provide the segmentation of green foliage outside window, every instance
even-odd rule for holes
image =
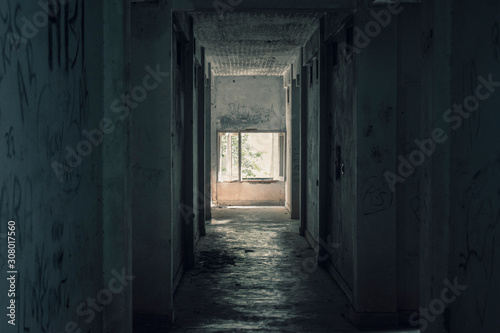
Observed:
[[[257,162],[262,161],[264,152],[262,151],[255,151],[254,147],[252,147],[248,141],[249,137],[249,133],[241,133],[241,159],[242,163],[241,166],[242,170],[241,171],[242,179],[252,179],[257,178],[255,173],[262,172],[262,169]],[[238,166],[238,135],[231,135],[231,146],[232,166]],[[228,142],[228,135],[223,135],[221,138],[221,154],[222,158],[227,158],[226,154]],[[227,168],[223,167],[221,171],[223,172],[227,172]],[[269,173],[266,170],[265,175],[269,177]]]

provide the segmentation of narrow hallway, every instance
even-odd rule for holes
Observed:
[[[500,1],[427,0],[0,0],[0,270],[3,275],[0,282],[1,333],[80,333],[257,332],[500,333],[500,13]]]
[[[285,207],[263,207],[261,208],[218,208],[213,210],[212,224],[207,225],[207,236],[200,239],[196,253],[197,262],[194,268],[186,272],[175,295],[176,323],[172,332],[237,332],[252,331],[303,332],[357,332],[348,320],[348,299],[326,271],[313,266],[315,262],[315,253],[306,240],[298,234],[299,224],[298,220],[291,220]]]

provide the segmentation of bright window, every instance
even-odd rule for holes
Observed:
[[[268,132],[241,132],[237,133],[231,132],[219,132],[218,138],[219,150],[219,164],[218,181],[222,182],[268,180],[283,181],[285,172],[285,138],[284,133]]]

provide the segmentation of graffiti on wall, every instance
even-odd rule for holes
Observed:
[[[278,121],[281,122],[285,115],[279,115],[276,111],[274,105],[267,107],[256,104],[248,106],[244,104],[236,103],[228,103],[227,112],[219,118],[220,122],[222,128],[234,128],[245,127]]]
[[[82,131],[89,121],[90,112],[87,73],[84,52],[84,0],[66,1],[50,13],[44,11],[39,4],[21,1],[5,0],[0,2],[0,100],[1,119],[0,162],[5,169],[0,178],[0,213],[1,221],[15,220],[19,228],[16,236],[19,253],[23,253],[19,274],[19,331],[50,332],[57,318],[61,318],[69,306],[68,267],[68,246],[70,231],[74,229],[76,221],[69,221],[62,216],[72,214],[64,203],[47,194],[52,193],[70,203],[82,183],[82,174],[79,168],[67,174],[62,186],[50,172],[50,161],[59,156],[62,161],[67,153],[64,148],[71,143],[80,140]],[[0,225],[0,236],[4,237],[6,232],[3,221]],[[31,36],[27,35],[29,25],[36,27]],[[0,255],[0,263],[6,263],[4,250]],[[54,192],[50,184],[57,184]]]
[[[388,209],[392,204],[393,198],[393,194],[387,186],[382,177],[376,176],[372,176],[365,179],[362,184],[362,205],[363,215],[368,215],[384,211]]]

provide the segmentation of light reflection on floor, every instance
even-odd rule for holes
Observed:
[[[298,235],[299,221],[290,219],[288,211],[283,207],[229,207],[213,209],[213,219],[207,226],[207,236],[200,240],[197,247],[197,263],[194,269],[186,272],[175,296],[176,322],[172,332],[359,332],[348,319],[349,311],[349,302],[340,288],[326,271],[318,269],[306,273],[301,266],[306,258],[315,259],[315,253],[306,240]],[[382,333],[418,333],[418,330],[395,330],[363,331]]]

